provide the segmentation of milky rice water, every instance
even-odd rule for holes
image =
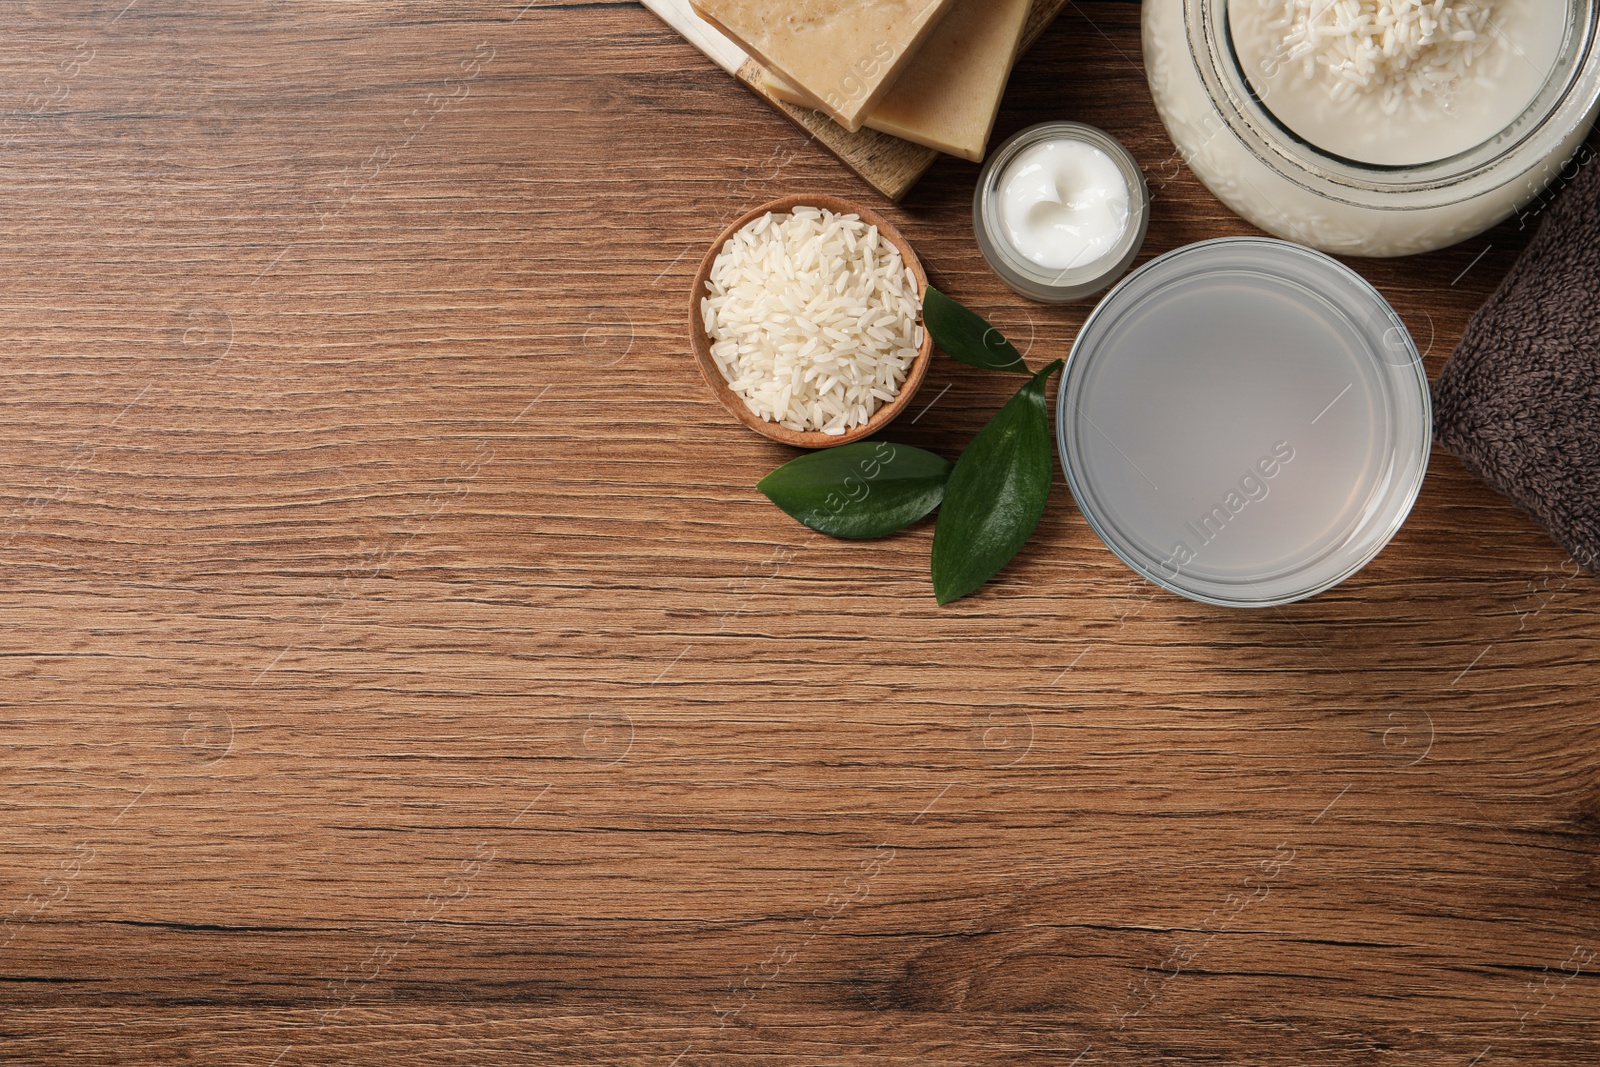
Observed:
[[[856,215],[798,206],[789,213],[766,213],[734,233],[715,258],[701,303],[702,319],[713,359],[729,385],[755,415],[793,430],[840,435],[867,422],[879,407],[896,396],[924,339],[918,317],[921,296],[915,277],[894,245]]]
[[[1477,146],[1506,128],[1531,103],[1554,65],[1568,19],[1565,0],[1228,0],[1229,25],[1240,66],[1264,106],[1294,134],[1330,154],[1373,165],[1413,165],[1446,158]]]
[[[1146,73],[1156,107],[1174,143],[1173,156],[1153,168],[1157,181],[1170,181],[1185,165],[1227,206],[1270,233],[1326,251],[1361,256],[1405,256],[1457,243],[1493,225],[1533,198],[1576,152],[1600,107],[1597,0],[1143,0],[1141,26]]]

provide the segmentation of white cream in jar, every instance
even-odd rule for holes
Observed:
[[[1127,229],[1129,213],[1129,186],[1115,162],[1100,148],[1083,140],[1062,138],[1040,141],[1021,152],[1004,168],[999,181],[1000,206],[1005,236],[1019,255],[1049,270],[1071,270],[1109,255]]]
[[[1099,129],[1074,122],[1050,122],[1020,130],[991,154],[980,176],[974,198],[974,227],[979,247],[993,271],[1015,291],[1041,302],[1065,302],[1084,298],[1103,289],[1126,270],[1140,249],[1148,226],[1148,191],[1138,164],[1122,145]]]

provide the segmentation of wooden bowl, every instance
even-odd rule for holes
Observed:
[[[905,264],[911,269],[920,299],[928,284],[925,272],[913,249],[893,225],[873,211],[832,196],[798,195],[785,197],[756,207],[731,223],[708,249],[693,282],[689,312],[691,345],[703,378],[724,407],[747,427],[771,439],[797,447],[815,449],[832,447],[856,441],[878,432],[902,412],[919,388],[931,359],[932,339],[925,329],[922,343],[895,398],[882,404],[865,423],[836,436],[817,431],[795,431],[761,418],[731,389],[711,354],[711,345],[704,328],[701,303],[714,260],[732,235],[767,212],[786,213],[799,205],[829,210],[838,214],[855,214],[868,224],[877,226],[879,233],[898,249]]]

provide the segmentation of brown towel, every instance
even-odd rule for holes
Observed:
[[[1591,151],[1579,156],[1588,163],[1548,209],[1538,232],[1500,288],[1470,322],[1462,340],[1434,386],[1435,440],[1460,458],[1469,469],[1531,514],[1573,558],[1592,573],[1600,573],[1600,344],[1600,170]]]

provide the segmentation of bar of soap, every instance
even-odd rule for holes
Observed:
[[[951,7],[878,104],[864,117],[865,126],[976,162],[981,162],[1031,5],[1031,0],[954,0]],[[792,85],[769,73],[763,84],[774,95],[792,104],[816,107],[815,101]]]
[[[807,105],[819,108],[850,132],[860,129],[864,116],[881,100],[904,65],[950,6],[952,0],[691,0],[695,10],[808,98]]]

